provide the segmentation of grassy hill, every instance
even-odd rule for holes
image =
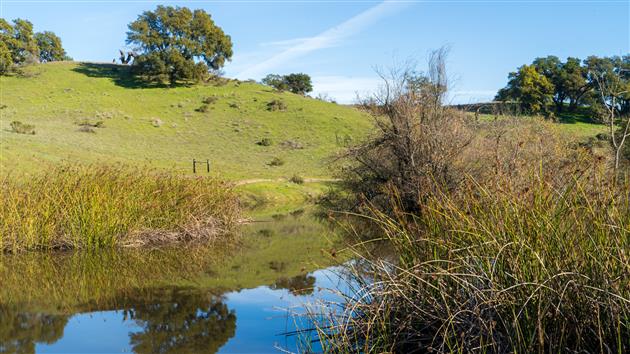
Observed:
[[[288,177],[295,175],[327,178],[330,174],[324,160],[347,142],[364,136],[371,127],[370,119],[355,109],[287,93],[279,93],[259,84],[232,81],[190,86],[164,87],[149,86],[135,80],[129,73],[129,67],[111,64],[57,62],[28,67],[22,77],[0,77],[1,96],[0,101],[0,168],[3,174],[36,171],[51,163],[63,161],[106,164],[119,162],[191,172],[192,159],[210,160],[212,173],[231,180]],[[12,132],[11,124],[14,120],[35,126],[35,135]],[[285,110],[269,110],[267,105],[276,99],[287,105]],[[271,139],[271,146],[256,144],[265,138]],[[270,164],[275,159],[283,164],[276,166]]]

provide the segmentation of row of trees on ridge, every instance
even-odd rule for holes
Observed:
[[[584,60],[572,57],[564,61],[555,56],[549,56],[542,58],[537,58],[529,65],[524,65],[509,74],[507,86],[499,91],[495,99],[499,101],[516,101],[522,110],[527,113],[542,114],[561,113],[566,109],[573,112],[580,106],[587,106],[593,108],[598,115],[605,114],[614,100],[614,108],[619,115],[630,114],[630,55],[606,57],[590,56]],[[616,87],[613,91],[602,92],[602,83],[609,87]]]
[[[71,60],[67,55],[62,45],[61,39],[53,32],[48,31],[33,33],[33,23],[23,19],[14,19],[11,24],[6,20],[0,17],[0,75],[5,75],[23,65],[32,63]]]

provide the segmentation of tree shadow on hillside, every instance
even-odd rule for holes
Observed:
[[[109,78],[118,86],[135,89],[140,88],[158,88],[173,87],[162,83],[152,82],[144,80],[134,75],[131,70],[131,66],[115,64],[89,63],[79,63],[79,65],[71,70],[90,77],[101,78]]]
[[[602,124],[602,122],[596,119],[593,113],[589,111],[577,111],[575,112],[564,112],[558,114],[558,120],[560,123],[567,124],[583,123],[588,124]]]

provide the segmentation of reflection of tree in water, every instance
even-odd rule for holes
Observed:
[[[281,278],[277,280],[271,287],[273,289],[286,289],[292,294],[297,296],[300,295],[308,295],[312,294],[314,290],[314,286],[316,279],[315,277],[307,274],[303,274],[292,278]]]
[[[146,296],[135,295],[127,299],[128,303],[124,312],[125,318],[133,319],[144,328],[142,332],[130,334],[133,350],[138,353],[214,353],[230,339],[235,334],[236,324],[236,316],[234,312],[229,310],[227,306],[221,302],[221,297],[204,292],[187,289],[169,289],[158,291],[152,291]]]
[[[0,305],[0,353],[35,353],[35,343],[41,343],[52,344],[61,338],[68,320],[68,316],[20,312],[19,307],[9,307],[4,305]]]

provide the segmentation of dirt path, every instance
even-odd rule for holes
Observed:
[[[247,179],[234,182],[234,185],[237,186],[252,184],[266,182],[286,182],[290,180],[287,178],[266,179],[262,178],[255,178],[253,179]],[[337,182],[341,179],[325,178],[311,178],[305,177],[307,178],[303,178],[305,184],[306,183],[329,182]]]

